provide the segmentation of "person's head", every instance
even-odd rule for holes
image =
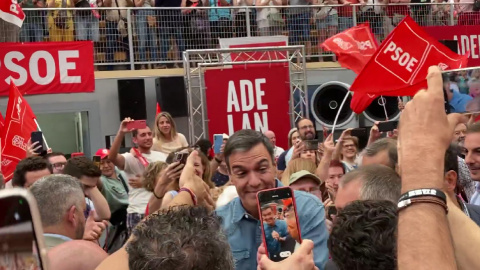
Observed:
[[[276,217],[271,205],[268,205],[268,204],[261,207],[261,215],[263,222],[269,225],[270,226],[275,226]]]
[[[328,247],[333,260],[337,266],[339,270],[348,270],[355,269],[359,270],[368,269],[397,269],[396,261],[397,223],[398,217],[396,204],[390,201],[374,200],[354,201],[337,214],[333,226],[328,242]]]
[[[471,176],[472,180],[476,181],[480,181],[480,123],[474,123],[467,128],[467,130],[464,143],[463,152],[465,156],[465,161],[470,171]]]
[[[299,137],[299,134],[297,128],[294,128],[290,130],[288,134],[288,144],[289,148],[293,147],[293,146],[295,142]]]
[[[152,132],[150,128],[151,127],[147,127],[143,129],[136,129],[132,131],[132,142],[136,145],[141,149],[149,150],[152,147],[153,143],[153,139]]]
[[[195,147],[199,148],[199,149],[205,156],[209,157],[210,151],[212,147],[212,143],[207,139],[205,139],[201,138],[203,139],[199,139],[195,145]]]
[[[444,180],[445,178],[444,185],[444,190],[449,197],[453,200],[455,200],[457,189],[458,172],[459,168],[458,165],[458,161],[459,149],[457,145],[451,144],[447,149],[445,154],[444,173],[445,171]]]
[[[300,158],[309,160],[315,163],[319,162],[318,161],[317,156],[317,151],[315,150],[305,150],[300,153]]]
[[[276,145],[276,137],[274,132],[270,130],[268,130],[264,132],[264,134],[270,141],[275,148]]]
[[[223,232],[219,219],[214,213],[202,207],[178,207],[172,209],[153,214],[136,226],[133,232],[132,240],[127,243],[126,248],[128,256],[130,270],[156,269],[169,270],[179,269],[186,270],[234,270],[234,264],[231,250],[227,238]]]
[[[284,186],[288,186],[290,181],[290,176],[293,174],[302,170],[305,170],[311,173],[315,173],[316,168],[317,170],[317,165],[312,161],[311,160],[303,159],[299,158],[301,159],[294,159],[289,162],[282,176],[282,177],[281,181]]]
[[[475,97],[480,95],[480,80],[478,79],[472,79],[468,84],[469,88],[469,92],[470,96]]]
[[[45,158],[48,162],[51,168],[53,174],[61,174],[63,173],[63,169],[67,161],[67,160],[63,153],[59,152],[53,152],[45,155]]]
[[[40,214],[41,219],[44,232],[63,235],[73,239],[82,239],[84,233],[86,204],[82,188],[77,179],[69,175],[57,174],[44,177],[36,182],[31,186],[30,190],[36,200]]]
[[[99,266],[102,261],[108,257],[108,254],[97,244],[90,241],[82,240],[71,240],[73,241],[68,241],[57,246],[48,251],[49,269],[54,270],[63,270],[67,269],[72,270],[95,270]]]
[[[12,185],[15,187],[29,188],[33,183],[39,179],[52,173],[48,163],[44,158],[36,156],[31,156],[33,157],[28,157],[20,161],[17,165],[14,172],[12,179]]]
[[[316,132],[315,127],[313,123],[310,119],[306,118],[302,118],[296,123],[296,127],[299,133],[299,136],[301,140],[311,140],[315,139],[316,135]]]
[[[259,132],[253,130],[245,129],[236,132],[230,137],[225,147],[224,152],[225,159],[232,184],[235,185],[243,206],[251,215],[258,216],[256,193],[262,190],[276,187],[275,176],[274,151],[269,139]]]
[[[332,160],[329,165],[328,172],[328,177],[325,184],[328,189],[337,192],[339,185],[340,180],[345,174],[345,168],[342,162],[341,162],[337,160]]]
[[[176,128],[176,126],[172,116],[167,112],[161,112],[156,116],[155,121],[155,137],[158,139],[163,139],[167,138],[167,137],[172,139],[176,137],[177,133]]]
[[[342,141],[342,149],[341,153],[343,158],[346,159],[355,159],[358,149],[359,146],[357,137],[350,136],[346,136]]]
[[[454,135],[452,139],[452,142],[455,143],[460,146],[464,146],[463,145],[465,139],[467,128],[466,124],[464,123],[461,123],[457,124],[454,130]]]
[[[92,188],[97,186],[98,181],[100,181],[101,172],[100,168],[95,165],[91,160],[84,156],[78,156],[80,157],[75,157],[68,160],[64,168],[64,174],[70,175],[80,180],[81,184],[84,189],[88,188]]]
[[[115,165],[108,159],[109,151],[108,149],[98,149],[95,155],[100,157],[100,165],[99,167],[102,175],[108,178],[114,178],[116,174],[115,169]]]
[[[340,210],[353,201],[358,200],[386,200],[397,203],[401,193],[401,180],[399,175],[391,168],[383,165],[374,164],[372,165],[363,166],[346,174],[340,182],[335,201],[335,205],[338,210]]]
[[[388,138],[384,138],[376,141],[369,145],[363,150],[362,155],[362,166],[365,165],[378,164],[387,166],[395,170],[397,169],[398,159],[397,145],[397,141],[393,139]]]
[[[301,171],[295,173],[291,175],[289,182],[289,186],[294,190],[298,190],[310,193],[316,196],[321,200],[322,200],[322,195],[320,189],[321,180],[313,173],[310,172],[305,170],[301,170]]]
[[[146,190],[150,192],[153,192],[155,188],[157,182],[162,173],[164,173],[166,168],[168,167],[167,163],[160,161],[156,161],[158,162],[153,162],[148,165],[143,175],[143,185]]]
[[[204,182],[206,182],[209,186],[213,188],[214,186],[213,182],[211,180],[212,173],[210,167],[210,162],[206,155],[205,155],[200,151],[198,155],[194,161],[195,173],[198,176],[202,178]],[[175,157],[177,153],[185,153],[190,154],[195,149],[188,147],[184,147],[177,149],[173,152],[172,152],[167,156],[166,163],[169,164],[175,162]],[[178,182],[177,180],[174,190],[178,186]]]
[[[300,237],[297,224],[296,216],[294,215],[288,215],[288,217],[286,219],[287,226],[288,232],[293,239],[295,239],[295,241],[300,242]]]

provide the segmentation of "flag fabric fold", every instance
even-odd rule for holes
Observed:
[[[337,56],[337,60],[342,67],[350,69],[358,75],[378,49],[378,44],[370,28],[368,23],[364,23],[346,30],[327,39],[321,46],[325,49],[333,52]],[[358,114],[362,113],[371,103],[377,96],[363,93],[355,93],[352,98],[350,106],[353,111]]]
[[[354,81],[350,89],[356,94],[363,94],[391,96],[413,96],[418,91],[427,87],[426,77],[430,66],[437,65],[443,70],[448,70],[462,68],[467,66],[468,55],[458,55],[429,35],[411,18],[407,16],[389,35],[383,42]]]
[[[31,136],[31,132],[36,131],[37,127],[35,121],[35,116],[28,103],[22,96],[18,89],[12,81],[10,85],[9,99],[5,119],[5,126],[1,132],[2,144],[2,164],[1,169],[6,183],[11,180],[16,166],[17,166],[18,162],[26,157],[26,149],[27,143]]]
[[[1,1],[0,2],[0,19],[13,24],[19,27],[22,27],[23,22],[25,18],[25,14],[20,6],[17,2],[18,1],[7,0],[3,0]]]
[[[156,114],[157,116],[160,112],[161,114],[161,109],[159,104],[157,101],[156,108]]]

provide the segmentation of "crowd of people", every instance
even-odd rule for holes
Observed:
[[[421,91],[403,107],[398,130],[383,134],[375,124],[371,129],[367,146],[360,150],[358,140],[346,129],[336,141],[331,134],[321,140],[316,150],[306,150],[306,142],[317,138],[314,124],[307,118],[300,119],[288,135],[289,148],[284,150],[276,145],[275,131],[238,130],[230,136],[224,135],[221,151],[214,154],[209,140],[205,139],[189,145],[184,136],[177,131],[174,120],[167,112],[158,113],[153,128],[128,129],[129,118],[122,121],[111,149],[98,149],[99,165],[83,155],[67,159],[62,153],[52,152],[40,157],[35,153],[36,145],[28,145],[26,158],[19,162],[9,186],[28,189],[37,201],[51,269],[143,269],[238,269],[306,269],[418,269],[472,269],[480,269],[475,250],[480,244],[480,155],[480,124],[465,115],[445,113],[443,84],[440,70],[436,67],[429,70],[427,91]],[[297,215],[289,215],[292,202],[284,199],[258,207],[257,192],[287,185],[293,190]],[[125,153],[119,153],[122,141],[127,133],[131,133],[134,147]],[[293,252],[287,259],[280,261],[272,255],[285,251]]]
[[[79,0],[18,0],[19,5],[25,9],[26,18],[21,29],[0,20],[0,41],[19,42],[90,40],[94,42],[96,53],[95,63],[121,63],[133,60],[138,63],[135,69],[178,67],[181,61],[181,54],[184,50],[217,48],[219,38],[283,35],[289,36],[289,45],[306,45],[306,54],[309,61],[328,61],[326,57],[310,57],[324,54],[319,45],[328,37],[354,26],[353,10],[355,9],[357,23],[369,22],[378,40],[383,40],[402,18],[409,14],[421,26],[449,25],[453,23],[461,25],[477,25],[480,21],[480,15],[474,6],[474,1],[454,0],[455,5],[444,5],[451,1],[437,0],[385,0],[381,1],[367,0],[223,0]],[[132,27],[132,34],[133,47],[129,46],[128,27]],[[129,49],[133,50],[134,59],[130,59]],[[152,7],[173,8],[178,9],[152,9]],[[219,6],[233,9],[214,9]],[[117,8],[108,10],[100,9],[105,7]],[[55,10],[43,10],[46,8],[58,8]],[[306,6],[304,8],[288,6]],[[70,8],[64,12],[61,8]],[[337,5],[327,7],[320,5]],[[182,6],[190,8],[181,10]],[[354,8],[351,4],[358,4]],[[122,9],[128,7],[133,10]],[[113,65],[107,69],[114,69]]]

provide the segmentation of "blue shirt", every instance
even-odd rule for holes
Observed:
[[[230,20],[231,18],[231,13],[229,8],[224,8],[220,9],[209,9],[209,20],[212,21],[219,21],[221,18]],[[220,6],[218,4],[218,2],[220,1],[216,0],[209,0],[210,7]],[[230,4],[232,4],[232,1],[230,0],[225,0]]]
[[[475,192],[470,199],[470,202],[468,203],[475,205],[480,205],[480,185],[478,181],[475,185]]]
[[[453,91],[453,96],[451,100],[449,102],[450,108],[450,112],[453,113],[462,113],[466,111],[466,106],[470,100],[474,99],[470,96],[465,94],[462,94],[456,91]]]
[[[264,222],[264,228],[267,247],[268,251],[274,254],[275,254],[279,253],[281,249],[280,244],[280,242],[272,237],[272,232],[275,231],[279,234],[282,238],[287,236],[288,234],[287,225],[285,221],[283,220],[275,220],[275,225],[271,226]]]
[[[222,226],[227,237],[234,257],[236,270],[246,270],[257,269],[257,251],[262,242],[261,222],[246,212],[242,205],[240,198],[237,197],[225,206],[221,207],[216,210],[217,215],[222,218]],[[323,203],[316,197],[308,193],[300,191],[294,191],[302,239],[311,239],[314,243],[314,257],[315,265],[321,270],[323,270],[328,257],[328,249],[327,247],[328,233],[325,223],[325,213]],[[278,180],[276,185],[280,186],[279,182]]]

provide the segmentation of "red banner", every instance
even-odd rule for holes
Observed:
[[[289,77],[283,66],[273,66],[269,68],[254,66],[249,65],[247,68],[223,69],[210,69],[205,72],[205,79],[209,134],[211,138],[215,134],[221,134],[226,133],[231,134],[241,129],[254,129],[260,131],[273,130],[276,134],[278,146],[287,147],[288,133],[290,129],[289,103],[290,89]]]
[[[25,18],[25,14],[20,6],[17,2],[17,0],[1,0],[0,3],[0,19],[2,19],[7,22],[11,23],[19,27],[21,27]],[[3,28],[2,31],[6,31]]]
[[[458,68],[465,67],[467,63],[467,56],[461,56],[453,52],[435,39],[431,37],[418,25],[410,17],[406,17],[389,35],[383,42],[375,54],[357,77],[351,87],[351,91],[358,93],[364,93],[389,96],[412,96],[419,90],[426,87],[426,76],[428,72],[428,68],[433,65],[437,65],[444,70],[454,69]]]
[[[423,27],[424,30],[430,35],[438,40],[458,40],[458,53],[464,55],[470,52],[470,55],[468,59],[468,67],[473,67],[480,66],[480,25],[456,25],[454,26],[435,26]]]
[[[19,161],[26,157],[26,145],[31,136],[31,132],[38,130],[34,121],[35,116],[29,105],[20,93],[16,86],[12,83],[10,87],[10,90],[7,109],[6,113],[5,126],[1,133],[2,143],[2,154],[1,169],[5,179],[5,183],[11,180],[14,171]]]
[[[95,88],[93,50],[93,43],[90,41],[81,41],[77,42],[46,42],[24,43],[3,43],[0,47],[0,96],[7,96],[11,79],[13,79],[20,91],[23,95],[66,93],[89,92],[93,92]]]

